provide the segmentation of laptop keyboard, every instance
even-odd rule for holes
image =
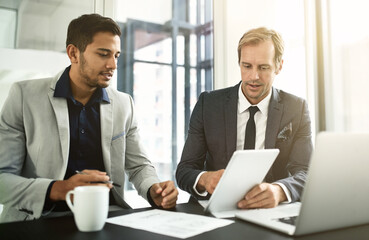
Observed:
[[[277,219],[278,221],[288,224],[292,225],[296,225],[296,222],[297,216],[292,216],[290,217],[286,217]]]

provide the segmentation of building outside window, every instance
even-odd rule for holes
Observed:
[[[117,88],[121,91],[128,93],[134,98],[136,114],[140,129],[140,134],[149,156],[155,166],[161,179],[174,179],[175,170],[180,158],[187,132],[191,112],[200,93],[205,90],[213,90],[213,47],[212,0],[163,0],[159,3],[151,1],[130,1],[120,2],[116,9],[117,22],[122,26],[122,53],[118,61]],[[150,9],[150,13],[138,14],[136,10],[141,9],[142,4],[146,4],[145,9]],[[132,184],[128,184],[127,189],[133,188]]]

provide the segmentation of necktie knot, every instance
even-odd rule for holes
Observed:
[[[251,106],[248,108],[250,113],[250,117],[254,117],[255,113],[260,110],[259,109],[257,106]]]

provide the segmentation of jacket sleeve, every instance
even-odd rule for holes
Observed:
[[[182,154],[181,159],[177,167],[176,174],[176,178],[178,186],[183,190],[187,191],[194,196],[198,196],[198,194],[192,189],[198,175],[203,171],[206,158],[206,154],[208,150],[206,140],[204,129],[203,106],[205,96],[208,92],[203,92],[199,97],[191,116],[189,127],[188,134],[183,150]]]
[[[14,212],[11,214],[6,211],[11,209],[20,211],[16,214],[23,214],[25,219],[39,218],[41,216],[47,190],[52,179],[34,178],[26,178],[21,176],[24,163],[29,155],[27,151],[23,112],[24,102],[22,94],[22,90],[19,84],[15,83],[10,90],[9,95],[3,107],[0,118],[0,203],[5,205],[0,221],[16,220],[10,216],[4,216],[15,214]]]
[[[310,160],[313,149],[311,131],[311,123],[308,109],[306,101],[303,101],[301,112],[301,114],[297,115],[301,117],[299,125],[294,136],[286,167],[289,177],[281,179],[277,181],[283,184],[287,187],[291,194],[292,202],[300,200],[306,180]]]

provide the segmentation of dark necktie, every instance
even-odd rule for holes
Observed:
[[[251,106],[248,108],[250,114],[249,119],[246,126],[246,131],[245,138],[244,149],[255,149],[256,128],[255,125],[254,116],[257,111],[259,111],[258,107],[256,106]]]

